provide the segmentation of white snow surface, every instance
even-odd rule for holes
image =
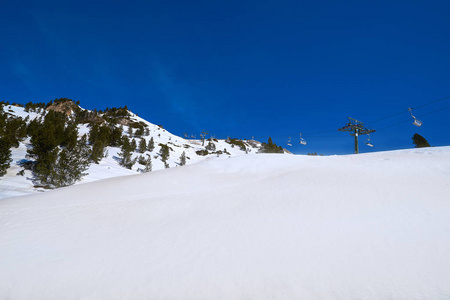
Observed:
[[[326,299],[450,299],[450,147],[440,147],[344,156],[320,157],[266,154],[211,158],[192,165],[143,174],[111,178],[37,194],[0,200],[0,299]]]

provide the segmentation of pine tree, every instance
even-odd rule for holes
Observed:
[[[0,134],[10,146],[16,148],[19,146],[19,142],[26,137],[26,131],[27,127],[25,121],[20,117],[9,117],[5,114],[1,112],[0,121]]]
[[[60,143],[61,146],[69,148],[74,148],[76,145],[78,141],[78,132],[77,125],[74,123],[68,123],[64,130],[63,136]]]
[[[154,150],[155,146],[154,141],[152,136],[148,144],[148,151],[152,152]]]
[[[216,149],[216,148],[215,144],[211,141],[210,140],[205,148],[210,151],[215,151]]]
[[[143,153],[147,150],[147,147],[145,139],[141,139],[140,144],[139,142],[138,152]]]
[[[170,151],[168,146],[164,144],[160,144],[161,148],[160,150],[161,160],[165,163],[166,163],[170,155]]]
[[[123,132],[123,128],[122,126],[120,127],[113,127],[113,130],[112,128],[111,133],[109,139],[109,146],[116,147],[118,147],[121,143],[122,136]]]
[[[138,128],[137,130],[136,128],[135,135],[137,137],[142,137],[140,136],[144,135],[144,129],[142,128]]]
[[[50,112],[46,116],[42,124],[37,123],[30,141],[32,146],[27,151],[27,157],[33,159],[32,169],[34,177],[34,181],[37,185],[52,188],[70,185],[81,179],[85,175],[84,171],[88,168],[89,164],[90,150],[87,144],[87,136],[85,135],[79,140],[77,140],[78,132],[76,126],[70,123],[64,128],[65,119],[61,115]]]
[[[416,145],[415,148],[420,148],[431,147],[427,140],[422,136],[419,134],[415,133],[412,138],[413,140],[413,144]]]
[[[144,156],[140,155],[138,158],[137,162],[142,165],[145,165],[146,164],[146,160]]]
[[[10,166],[10,162],[12,161],[11,156],[10,144],[3,138],[0,138],[0,177],[4,176],[7,172],[7,170]]]
[[[426,139],[420,135],[416,133],[415,133],[412,138],[413,139],[413,143],[415,146],[415,148],[430,147],[430,146]]]
[[[186,156],[184,151],[183,151],[180,157],[180,166],[184,166],[186,163]]]
[[[134,150],[129,140],[125,135],[122,142],[121,152],[118,153],[119,157],[121,158],[120,165],[129,169],[133,168],[132,167],[135,163],[137,159],[132,159],[132,151]]]
[[[46,154],[41,156],[37,157],[33,164],[32,169],[34,177],[33,181],[36,185],[52,188],[54,180],[55,175],[54,168],[56,164],[59,154],[59,149],[56,147],[46,152]]]
[[[131,142],[132,151],[135,151],[137,147],[137,144],[135,139],[133,138]]]
[[[84,172],[88,169],[89,165],[90,150],[87,144],[87,137],[85,134],[74,146],[65,148],[60,152],[56,163],[54,169],[54,174],[51,184],[56,187],[59,187],[71,185],[80,180],[84,176],[88,174]]]
[[[151,172],[152,170],[152,163],[151,156],[147,154],[148,157],[147,158],[145,165],[144,172]]]
[[[89,134],[89,141],[92,145],[91,160],[98,164],[102,158],[106,157],[106,147],[110,140],[112,131],[109,127],[105,126],[99,126],[95,124],[91,128]]]
[[[260,148],[259,152],[264,153],[284,153],[284,151],[282,147],[281,146],[277,146],[272,140],[270,136],[268,139],[268,143],[262,143]]]
[[[102,141],[96,141],[92,146],[91,157],[91,161],[97,164],[99,164],[102,159],[102,158],[106,157],[106,142]]]
[[[57,123],[53,118],[55,115],[50,112],[46,116],[43,123],[36,123],[36,128],[34,128],[30,139],[31,147],[27,149],[27,157],[33,159],[32,169],[34,177],[34,182],[39,185],[46,186],[50,186],[51,184],[53,173],[53,168],[55,164],[59,153],[58,144],[55,135]]]

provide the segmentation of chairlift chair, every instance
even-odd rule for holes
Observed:
[[[292,146],[291,141],[291,137],[289,137],[287,144],[288,146]]]
[[[373,144],[371,144],[370,139],[370,134],[368,134],[368,138],[365,142],[366,145],[370,147],[373,147]]]
[[[306,145],[308,143],[301,137],[302,135],[300,132],[300,142],[298,142],[302,145]]]
[[[414,120],[414,122],[412,124],[418,127],[420,127],[422,124],[422,122],[415,117],[412,113],[412,108],[408,108],[409,113],[410,111],[411,116]]]

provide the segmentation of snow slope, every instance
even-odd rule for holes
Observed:
[[[198,164],[132,176],[112,178],[56,190],[46,193],[0,200],[0,299],[322,299],[450,299],[450,200],[450,147],[442,147],[344,156],[320,157],[260,154],[235,157],[210,158]]]

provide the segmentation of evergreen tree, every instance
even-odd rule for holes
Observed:
[[[168,146],[164,144],[160,144],[161,148],[160,150],[161,160],[165,163],[166,163],[170,155],[170,151]]]
[[[268,139],[268,143],[262,143],[260,148],[259,152],[264,153],[284,153],[284,151],[282,147],[281,146],[277,146],[272,140],[270,136]]]
[[[19,142],[23,140],[26,136],[26,131],[27,127],[25,121],[20,117],[9,117],[5,114],[1,112],[0,117],[0,134],[10,146],[16,148],[19,146]]]
[[[34,179],[35,184],[46,187],[51,188],[53,187],[54,177],[55,177],[54,168],[56,164],[58,157],[59,153],[59,149],[56,147],[48,151],[47,151],[45,155],[39,155],[33,163],[32,168]]]
[[[186,156],[184,151],[183,151],[180,157],[180,166],[184,166],[186,163]]]
[[[216,149],[216,148],[215,144],[211,141],[209,141],[206,147],[207,150],[211,151],[215,151]]]
[[[121,143],[122,136],[123,132],[123,127],[113,127],[113,128],[111,131],[111,132],[109,140],[109,146],[116,147],[118,147]]]
[[[142,137],[140,136],[144,135],[144,130],[141,126],[140,128],[136,129],[135,134],[136,137]]]
[[[148,144],[148,151],[152,152],[154,150],[155,146],[154,141],[152,136]]]
[[[28,125],[26,130],[26,134],[31,137],[35,136],[37,133],[39,126],[40,122],[36,118],[32,120],[31,120]]]
[[[91,157],[91,161],[97,164],[99,164],[102,159],[102,158],[106,157],[106,142],[102,141],[96,141],[92,146]]]
[[[53,173],[53,168],[56,162],[59,152],[58,145],[55,138],[55,124],[52,120],[50,112],[46,117],[42,124],[36,122],[36,127],[33,132],[30,140],[31,144],[31,147],[27,149],[27,157],[33,159],[32,169],[35,183],[39,185],[48,186],[51,184],[51,180]],[[50,116],[48,120],[47,116]]]
[[[145,165],[146,164],[146,160],[144,156],[140,155],[138,158],[138,163],[142,165]]]
[[[84,136],[73,145],[66,147],[60,152],[55,165],[54,170],[54,176],[52,176],[52,182],[51,182],[54,187],[59,187],[71,185],[80,180],[84,176],[88,174],[84,172],[88,169],[89,165],[90,150],[87,141],[87,135],[82,135]]]
[[[420,135],[416,133],[415,133],[412,138],[413,139],[413,143],[415,146],[415,148],[430,147],[430,146],[426,139]]]
[[[34,177],[34,182],[39,185],[51,188],[70,185],[81,179],[84,174],[83,172],[88,168],[90,152],[87,143],[87,138],[85,134],[79,141],[77,128],[75,123],[66,123],[67,119],[65,114],[49,111],[46,115],[42,123],[32,121],[27,129],[31,134],[31,146],[27,151],[27,157],[34,160],[31,167]]]
[[[90,130],[89,135],[89,140],[92,146],[91,159],[94,162],[98,164],[104,156],[106,158],[106,147],[110,139],[111,134],[111,130],[108,126],[103,126],[93,125]]]
[[[7,170],[10,166],[10,162],[12,161],[11,156],[10,144],[4,138],[0,138],[0,177],[4,176],[7,172]]]
[[[149,128],[147,126],[145,129],[145,136],[149,136],[150,134]]]
[[[137,147],[137,144],[135,139],[133,138],[131,142],[131,146],[133,150],[131,151],[135,151]]]
[[[147,159],[145,163],[144,173],[145,172],[151,172],[152,170],[152,163],[151,156],[147,154]]]
[[[70,148],[74,148],[76,145],[78,141],[78,132],[77,125],[72,122],[68,124],[67,125],[64,129],[63,137],[62,138],[60,144],[63,147]]]
[[[4,135],[3,134],[2,132],[4,127],[6,126],[7,114],[3,112],[3,106],[0,102],[0,134]]]
[[[121,158],[120,165],[126,168],[131,169],[132,167],[135,163],[137,159],[132,159],[132,151],[134,150],[129,140],[125,135],[122,141],[121,152],[118,153],[119,157]]]
[[[147,145],[145,139],[141,139],[140,143],[139,144],[138,152],[143,153],[147,150]]]

